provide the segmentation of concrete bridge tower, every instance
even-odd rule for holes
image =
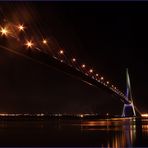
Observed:
[[[128,69],[126,69],[126,96],[127,100],[129,103],[128,104],[124,104],[122,115],[122,117],[131,117],[136,116],[136,114],[134,106],[132,97],[132,93],[131,89],[130,80],[129,76]]]

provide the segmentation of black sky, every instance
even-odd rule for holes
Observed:
[[[42,32],[43,35],[48,36],[52,36],[57,40],[61,47],[65,48],[70,53],[78,57],[80,61],[84,62],[93,67],[107,79],[111,80],[119,86],[123,90],[125,90],[125,68],[128,67],[131,78],[132,89],[136,104],[142,112],[147,112],[147,84],[148,80],[147,61],[147,52],[148,46],[147,42],[148,30],[148,2],[139,3],[141,2],[16,2],[0,2],[1,18],[2,21],[4,15],[8,19],[12,20],[17,17],[21,20],[25,20],[25,24],[33,28],[29,30],[37,33]],[[108,112],[116,114],[120,114],[122,109],[122,105],[118,99],[112,97],[102,90],[96,89],[68,76],[61,72],[56,70],[25,59],[2,50],[0,50],[0,112],[65,112],[69,113],[84,112],[95,112],[104,113]]]

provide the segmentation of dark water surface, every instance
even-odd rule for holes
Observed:
[[[35,121],[0,121],[0,146],[87,146],[108,147],[112,147],[116,148],[123,147],[148,147],[148,119],[143,119],[140,121],[134,118],[128,119],[117,119],[113,118],[115,119],[91,120],[82,119],[70,120],[61,120],[55,119],[57,120]]]

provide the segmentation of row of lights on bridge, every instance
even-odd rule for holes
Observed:
[[[109,81],[103,82],[104,81],[104,77],[100,76],[100,77],[99,79],[99,74],[97,73],[93,75],[91,75],[93,79],[94,79],[106,86],[107,86],[114,91],[123,97],[126,98],[122,92],[117,89],[114,85],[111,85]],[[0,30],[1,35],[4,36],[8,36],[12,33],[7,29],[9,28],[3,27],[1,27]],[[35,45],[33,41],[31,40],[26,40],[25,44],[24,44],[26,47],[31,49],[31,48],[35,47]],[[23,31],[25,30],[25,26],[22,24],[20,24],[15,27],[19,30],[17,31]],[[88,75],[88,73],[91,74],[95,73],[94,72],[94,70],[92,69],[88,69],[90,70],[86,73],[84,74]],[[48,43],[47,39],[43,39],[42,42],[42,44],[47,45],[48,45]],[[61,56],[64,55],[64,50],[59,50],[59,53]],[[82,64],[81,67],[84,71],[86,69],[86,65],[84,64]],[[77,59],[76,58],[72,58],[72,62],[75,63],[77,62]],[[63,60],[60,61],[63,62]]]

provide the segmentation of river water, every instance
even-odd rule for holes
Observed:
[[[55,146],[60,147],[67,146],[72,147],[70,146],[77,147],[81,146],[94,147],[112,147],[116,148],[123,147],[148,147],[148,119],[144,119],[138,120],[134,118],[126,119],[112,118],[114,119],[103,119],[93,120],[79,119],[71,120],[73,119],[65,120],[67,119],[61,120],[57,119],[55,120],[37,121],[0,121],[0,146],[51,146],[49,147]]]

